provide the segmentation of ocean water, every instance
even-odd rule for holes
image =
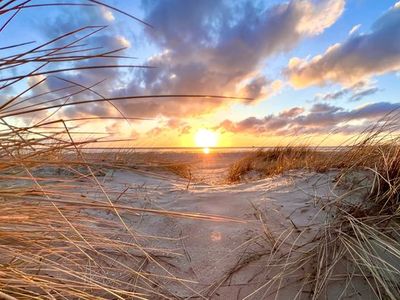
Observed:
[[[83,148],[87,150],[107,152],[119,152],[128,151],[131,153],[174,153],[197,154],[204,153],[204,148],[198,147],[148,147],[114,148],[106,148],[108,147],[101,148],[97,147],[95,148]],[[261,150],[271,150],[277,147],[209,147],[209,153],[244,153]],[[335,151],[344,150],[346,147],[316,147],[315,149],[319,151]]]

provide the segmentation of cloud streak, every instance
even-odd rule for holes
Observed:
[[[329,92],[324,94],[317,94],[314,99],[315,102],[322,101],[332,101],[340,99],[347,97],[350,102],[360,101],[361,100],[368,96],[370,96],[378,92],[379,88],[366,81],[360,81],[355,84],[349,87],[345,87],[333,92]]]

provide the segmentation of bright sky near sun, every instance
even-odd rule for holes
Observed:
[[[90,47],[104,47],[111,50],[126,47],[120,54],[137,58],[113,58],[110,64],[129,64],[155,66],[151,69],[129,68],[66,72],[57,75],[93,88],[97,93],[111,97],[166,94],[200,94],[230,96],[249,99],[183,98],[172,98],[121,101],[115,104],[125,116],[146,118],[140,121],[106,120],[82,126],[82,130],[106,132],[116,139],[135,139],[123,146],[151,147],[156,146],[198,146],[204,148],[219,146],[268,146],[288,143],[298,139],[313,144],[335,145],[357,134],[389,112],[400,107],[400,4],[395,1],[358,0],[226,1],[213,0],[191,1],[178,0],[124,1],[104,1],[152,24],[151,28],[107,8],[58,7],[38,8],[22,11],[4,31],[10,39],[0,41],[0,47],[29,41],[44,42],[72,30],[89,25],[109,25],[88,39]],[[57,117],[70,118],[93,116],[119,116],[118,109],[103,103],[62,109],[57,113]],[[65,87],[68,83],[50,75],[43,84],[28,93],[26,97]],[[33,85],[45,77],[37,76],[19,84],[21,90]],[[0,96],[0,104],[19,92],[15,88]],[[85,97],[94,97],[92,93],[88,92],[71,97],[70,101],[78,101]],[[33,120],[30,118],[17,117],[12,122],[27,123]],[[11,50],[1,50],[1,55],[13,54]],[[18,73],[26,73],[32,70],[21,68]]]

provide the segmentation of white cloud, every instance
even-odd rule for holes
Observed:
[[[387,12],[374,23],[371,32],[364,34],[358,34],[354,33],[348,37],[348,39],[342,43],[331,46],[324,54],[318,55],[309,60],[305,59],[295,58],[291,59],[288,65],[287,73],[293,86],[298,87],[304,87],[314,85],[323,85],[334,82],[340,83],[346,86],[350,86],[361,80],[366,80],[373,76],[398,71],[400,67],[400,6],[396,5]]]
[[[353,26],[351,30],[349,31],[349,35],[352,35],[356,33],[360,29],[361,25],[362,24],[358,24],[354,26]]]

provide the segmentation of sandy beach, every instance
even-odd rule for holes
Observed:
[[[71,205],[73,212],[88,222],[94,233],[99,233],[118,243],[129,256],[118,255],[119,249],[112,250],[94,246],[98,252],[104,251],[113,256],[114,263],[122,263],[125,267],[116,276],[122,283],[127,281],[127,269],[138,269],[154,281],[154,290],[146,296],[150,299],[161,299],[166,297],[180,299],[308,299],[310,291],[305,279],[317,267],[308,262],[296,270],[284,272],[287,266],[279,259],[289,252],[298,252],[299,257],[305,252],[328,217],[322,207],[340,193],[340,189],[334,188],[336,171],[321,174],[302,171],[291,171],[278,176],[259,179],[255,174],[236,184],[226,184],[227,169],[245,153],[205,154],[181,154],[175,153],[158,155],[171,161],[177,160],[191,162],[194,176],[190,181],[167,171],[146,171],[103,168],[103,173],[95,180],[91,177],[79,179],[79,185],[72,189],[68,183],[70,179],[76,186],[76,178],[79,174],[48,166],[33,169],[31,173],[45,185],[48,177],[52,182],[51,193],[55,195],[54,202],[61,210]],[[374,294],[355,278],[351,285],[339,276],[338,280],[332,283],[319,299],[374,299]],[[4,186],[11,190],[18,185],[19,189],[30,190],[32,182],[18,180]],[[78,205],[64,197],[65,193],[82,200]],[[141,282],[140,277],[135,282],[139,291],[149,283]],[[62,258],[60,264],[70,265],[68,258]],[[44,208],[50,203],[41,201]],[[152,213],[157,212],[170,212],[164,214]],[[59,202],[56,198],[65,198]],[[154,294],[157,290],[161,295]],[[87,266],[90,270],[90,260]]]

